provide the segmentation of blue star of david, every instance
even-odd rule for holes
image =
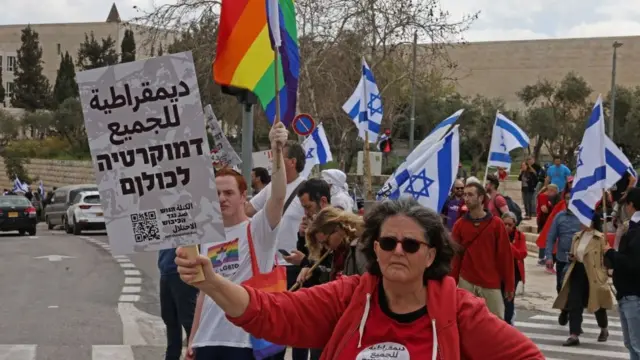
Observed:
[[[306,158],[306,159],[310,159],[314,158],[313,152],[315,149],[316,148],[311,148],[307,151]]]
[[[408,186],[405,190],[405,193],[411,194],[417,201],[421,197],[430,197],[428,189],[434,182],[434,180],[427,177],[425,168],[421,172],[416,175],[412,175],[408,182],[410,182]],[[413,185],[419,181],[417,180],[422,180],[422,186],[419,190],[415,190],[419,187]]]
[[[582,158],[582,156],[583,146],[579,146],[578,149],[577,164],[576,168],[578,168],[583,165],[584,165]]]
[[[504,135],[501,131],[501,142],[500,146],[503,148],[504,152],[507,152],[506,144],[505,143]]]
[[[371,93],[370,95],[370,99],[367,106],[370,114],[373,115],[377,113],[383,115],[381,98],[379,94],[375,94]],[[374,107],[374,104],[377,99],[379,105],[376,107]]]

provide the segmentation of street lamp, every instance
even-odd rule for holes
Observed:
[[[623,43],[614,40],[613,47],[612,71],[611,92],[611,110],[609,122],[609,135],[612,141],[614,138],[614,119],[615,109],[616,87],[616,78],[617,56],[617,49],[623,45]]]

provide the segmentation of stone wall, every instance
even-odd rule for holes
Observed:
[[[28,175],[35,181],[32,185],[33,188],[37,187],[39,180],[42,180],[46,190],[48,190],[52,187],[58,187],[67,185],[89,183],[95,183],[94,170],[91,161],[56,160],[34,159],[30,159],[30,163],[25,165]],[[0,157],[0,186],[3,188],[9,188],[13,187],[13,179],[9,179],[6,174],[4,161]]]
[[[95,183],[95,178],[93,166],[90,161],[30,159],[30,163],[25,165],[28,174],[34,181],[33,187],[37,187],[39,180],[42,180],[45,187],[48,191],[52,187],[58,187],[67,185],[89,183]],[[509,180],[501,186],[501,191],[512,197],[517,203],[521,204],[522,198],[520,191],[520,185],[519,181]],[[9,179],[6,174],[4,162],[0,156],[0,188],[11,188],[13,185],[13,179]],[[388,175],[373,176],[373,184],[376,188],[382,186]],[[348,183],[362,182],[362,177],[354,174],[348,174]]]

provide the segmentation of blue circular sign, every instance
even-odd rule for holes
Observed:
[[[307,136],[311,134],[315,128],[316,125],[314,120],[309,114],[301,113],[294,118],[292,122],[293,131],[297,134],[301,136]]]

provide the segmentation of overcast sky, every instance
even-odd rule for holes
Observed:
[[[633,0],[440,0],[454,18],[480,10],[480,17],[464,36],[467,41],[480,41],[526,39],[577,37],[640,35],[640,1]],[[105,21],[113,0],[0,0],[0,25],[10,24]],[[148,9],[152,2],[148,0],[118,0],[117,5],[122,19],[127,20],[136,15],[133,5]],[[156,3],[172,2],[170,0],[155,0]]]

